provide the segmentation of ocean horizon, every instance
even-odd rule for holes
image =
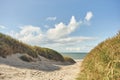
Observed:
[[[66,52],[65,52],[60,53],[64,56],[66,56],[70,57],[74,59],[84,59],[84,58],[87,54],[87,52],[68,52],[70,53]]]

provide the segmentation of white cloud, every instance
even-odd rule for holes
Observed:
[[[57,47],[55,46],[58,46],[65,49],[63,50],[65,50],[67,46],[67,51],[72,51],[70,50],[79,51],[83,48],[78,47],[80,46],[78,44],[82,43],[80,42],[88,41],[92,41],[96,39],[97,38],[89,37],[74,36],[70,36],[70,34],[72,34],[77,28],[81,26],[81,24],[85,24],[81,21],[77,21],[74,16],[72,16],[69,23],[67,24],[66,24],[62,22],[61,22],[57,24],[56,24],[54,28],[50,28],[50,26],[47,31],[42,32],[40,28],[41,27],[38,27],[30,25],[25,26],[21,27],[20,26],[20,30],[21,31],[17,32],[12,31],[9,35],[10,35],[24,42],[28,43],[32,45],[38,45],[46,47],[55,48]],[[74,47],[72,48],[68,47],[70,46]],[[47,24],[46,27],[48,27]],[[88,20],[90,20],[89,18]],[[76,46],[77,44],[78,46]]]
[[[70,52],[74,52],[75,51],[79,52],[81,49],[80,47],[67,47],[66,50]]]
[[[40,29],[40,27],[36,27],[30,25],[26,26],[20,27],[20,32],[16,32],[12,31],[10,34],[14,37],[20,40],[21,41],[31,44],[39,44],[43,37],[43,35]]]
[[[20,27],[21,31],[20,32],[21,35],[26,35],[33,34],[37,34],[41,33],[40,27],[36,27],[29,25],[27,26]]]
[[[93,14],[90,10],[89,13],[88,11],[85,17],[85,20],[88,21],[90,21],[93,16]]]
[[[73,15],[68,25],[66,25],[62,22],[60,22],[60,23],[55,25],[55,28],[52,28],[47,31],[47,34],[48,38],[53,39],[57,39],[66,37],[77,29],[77,27],[79,27],[82,22],[77,22],[74,16]]]
[[[5,29],[6,27],[2,25],[0,25],[1,30],[2,29]]]
[[[58,18],[56,17],[49,17],[47,18],[46,19],[46,20],[50,21],[54,21]]]
[[[66,43],[66,44],[69,43],[67,44],[71,43],[69,44],[73,43],[71,44],[75,43],[73,44],[79,43],[83,41],[85,41],[96,40],[96,38],[90,37],[82,37],[78,36],[80,37],[67,37],[55,40],[55,42],[63,44]]]

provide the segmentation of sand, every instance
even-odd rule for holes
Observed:
[[[81,60],[77,60],[77,63],[72,65],[68,65],[68,63],[64,63],[52,61],[46,59],[40,56],[41,62],[40,60],[36,60],[36,62],[25,62],[19,59],[18,57],[22,55],[20,54],[15,54],[17,55],[13,55],[6,57],[8,58],[1,58],[0,56],[0,80],[74,80],[76,79],[78,74],[80,70],[80,66],[82,61]]]

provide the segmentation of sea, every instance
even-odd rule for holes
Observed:
[[[60,54],[64,55],[62,56],[67,56],[77,60],[81,59],[85,59],[84,58],[87,54],[88,53],[82,52],[77,53],[79,52],[75,53],[77,52],[71,52],[67,53],[65,52]]]

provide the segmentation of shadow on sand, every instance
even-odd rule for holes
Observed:
[[[71,64],[63,62],[59,62],[47,60],[38,60],[34,62],[28,62],[22,61],[17,55],[17,57],[13,55],[14,56],[9,56],[5,58],[0,57],[0,65],[4,64],[7,65],[18,68],[26,69],[24,68],[29,69],[39,70],[46,71],[52,71],[59,70],[61,65],[64,66],[62,65],[66,66],[71,65]]]

